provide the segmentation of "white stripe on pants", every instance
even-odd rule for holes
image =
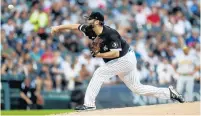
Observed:
[[[136,63],[136,58],[134,54],[134,52],[129,52],[124,56],[122,57],[108,62],[104,65],[100,67],[95,71],[93,76],[88,86],[85,94],[84,105],[86,106],[95,107],[95,101],[96,97],[98,94],[102,85],[105,80],[116,75],[118,75],[121,79],[132,92],[142,95],[147,95],[153,96],[164,99],[170,99],[170,92],[168,88],[159,88],[147,85],[142,85],[140,82],[139,75],[137,72]]]

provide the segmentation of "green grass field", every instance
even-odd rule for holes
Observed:
[[[42,116],[47,115],[54,114],[65,113],[69,113],[75,111],[73,110],[68,110],[70,109],[66,110],[56,110],[52,109],[54,110],[15,110],[1,111],[1,115],[11,115],[9,116],[14,115],[44,115]]]

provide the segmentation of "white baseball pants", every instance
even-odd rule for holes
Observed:
[[[95,71],[93,76],[88,86],[85,94],[84,105],[87,106],[92,107],[96,107],[95,102],[96,96],[97,96],[99,92],[101,87],[105,80],[116,75],[118,75],[120,78],[126,85],[131,91],[137,94],[149,96],[152,96],[164,99],[170,99],[170,92],[168,88],[159,88],[147,85],[142,85],[140,82],[139,76],[140,76],[137,71],[136,62],[137,64],[136,58],[134,52],[131,51],[126,54],[126,55],[122,57],[108,62],[104,65],[100,67]]]
[[[189,101],[193,101],[193,97],[194,87],[194,78],[191,76],[180,76],[177,81],[177,91],[180,93],[182,93],[185,88],[186,94],[185,92],[185,96],[184,94],[186,100]]]

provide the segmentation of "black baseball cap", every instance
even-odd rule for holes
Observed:
[[[94,19],[104,22],[104,16],[99,12],[93,12],[88,16],[83,16],[89,20]]]

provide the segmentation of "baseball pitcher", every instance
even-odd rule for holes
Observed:
[[[129,46],[127,42],[121,38],[120,34],[115,30],[108,26],[104,25],[104,17],[101,13],[97,12],[93,12],[87,17],[87,24],[73,24],[56,26],[52,27],[51,33],[53,34],[65,30],[75,30],[77,29],[84,33],[89,39],[93,40],[92,44],[90,48],[92,56],[95,57],[100,57],[104,59],[105,65],[101,66],[95,71],[91,80],[88,86],[85,94],[84,105],[76,107],[75,110],[92,110],[96,109],[95,100],[99,92],[101,87],[105,80],[116,75],[122,80],[131,91],[137,94],[156,97],[164,99],[169,99],[176,100],[182,103],[184,102],[183,97],[171,86],[168,88],[159,88],[147,85],[142,85],[140,82],[140,76],[137,72],[136,64],[137,64],[136,58],[133,50]]]

